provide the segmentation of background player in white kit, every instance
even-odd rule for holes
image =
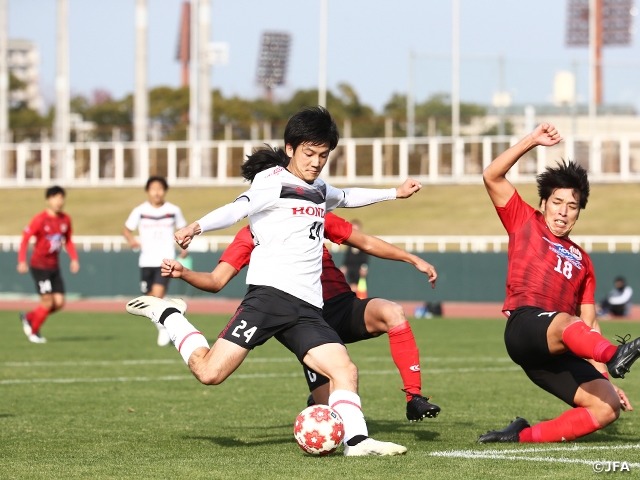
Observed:
[[[175,258],[174,234],[176,230],[186,226],[186,222],[180,208],[172,203],[164,201],[169,186],[165,179],[159,176],[153,176],[148,179],[145,187],[148,197],[147,201],[133,209],[126,222],[123,230],[123,234],[132,248],[140,248],[139,265],[141,273],[141,292],[145,294],[160,298],[164,297],[168,283],[168,277],[161,277],[161,266],[164,258]],[[169,345],[171,340],[164,326],[158,324],[158,345],[163,346]],[[187,257],[187,250],[181,250],[180,258]],[[138,230],[140,242],[133,235],[134,230]]]
[[[422,186],[410,179],[397,189],[376,190],[368,189],[335,189],[318,178],[338,140],[337,126],[325,108],[317,107],[299,112],[291,118],[285,130],[286,153],[291,159],[287,168],[279,167],[270,168],[256,175],[250,190],[239,196],[235,202],[220,208],[176,233],[176,241],[186,249],[194,236],[206,231],[225,228],[248,216],[255,245],[247,275],[248,290],[242,303],[211,349],[204,337],[183,315],[186,309],[184,302],[165,301],[146,296],[132,300],[127,306],[128,313],[146,316],[155,322],[164,324],[172,337],[172,341],[198,380],[205,384],[218,385],[235,371],[250,351],[274,336],[310,368],[330,379],[329,405],[341,415],[345,426],[345,456],[404,454],[407,448],[388,442],[380,442],[369,437],[357,392],[358,373],[338,335],[322,318],[322,290],[320,282],[324,219],[325,211],[340,207],[356,207],[392,199],[409,197]]]

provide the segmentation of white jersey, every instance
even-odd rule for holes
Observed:
[[[179,207],[166,201],[160,208],[155,208],[148,201],[134,208],[124,225],[131,231],[138,230],[141,244],[141,251],[139,259],[139,267],[160,267],[164,258],[175,259],[175,245],[174,236],[175,230],[186,226],[186,222]]]
[[[396,198],[396,189],[337,189],[318,179],[310,184],[295,176],[283,167],[272,167],[256,175],[250,189],[238,197],[235,202],[216,209],[197,221],[203,232],[225,228],[248,216],[255,246],[252,252],[246,279],[247,284],[254,285],[271,286],[320,308],[323,304],[320,277],[322,270],[322,247],[324,239],[324,218],[326,212],[338,207],[357,207]]]

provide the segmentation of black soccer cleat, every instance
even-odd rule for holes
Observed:
[[[307,402],[307,407],[310,407],[316,405],[316,403],[312,394],[311,393],[308,397]]]
[[[530,427],[528,421],[520,417],[516,417],[508,426],[501,430],[496,430],[490,431],[485,434],[480,436],[477,442],[480,443],[507,442],[519,442],[519,433],[526,428]]]
[[[428,400],[432,397],[424,397],[418,394],[413,394],[403,390],[402,391],[412,396],[411,400],[407,401],[406,416],[410,422],[421,421],[426,417],[429,418],[433,418],[437,417],[441,410],[440,406],[430,403]]]
[[[637,359],[640,358],[640,337],[632,341],[627,343],[627,341],[631,336],[628,334],[623,337],[618,336],[618,343],[620,344],[612,358],[606,363],[608,371],[611,377],[618,378],[624,378],[625,374],[629,372],[630,368]]]

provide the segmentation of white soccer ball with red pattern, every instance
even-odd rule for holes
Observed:
[[[314,405],[303,410],[296,419],[294,426],[294,436],[299,446],[306,452],[313,455],[326,455],[335,451],[342,442],[344,437],[344,428],[342,420],[339,414],[327,405]]]

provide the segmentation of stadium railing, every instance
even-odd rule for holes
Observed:
[[[0,187],[38,187],[50,185],[53,181],[65,186],[136,186],[144,184],[149,175],[165,175],[172,186],[210,185],[215,186],[237,186],[244,182],[240,174],[240,166],[248,154],[266,144],[277,146],[282,142],[274,139],[250,141],[172,142],[95,142],[60,144],[40,143],[0,144]],[[357,138],[343,138],[322,175],[336,184],[390,184],[410,176],[424,183],[477,183],[481,181],[481,172],[497,154],[519,139],[508,136],[471,137]],[[569,136],[559,145],[545,149],[536,149],[528,153],[508,175],[513,182],[533,182],[537,173],[561,158],[576,160],[588,169],[591,182],[627,182],[640,181],[640,134],[609,136]]]
[[[380,236],[386,241],[412,252],[467,252],[471,253],[480,252],[506,252],[508,244],[508,236]],[[636,253],[640,252],[640,236],[630,235],[613,236],[599,235],[580,235],[571,238],[588,252],[597,251],[613,253],[621,251]],[[130,250],[128,243],[122,236],[85,236],[80,235],[72,237],[78,249],[85,251],[97,250],[118,252],[122,250]],[[234,236],[226,236],[204,235],[195,238],[189,250],[198,252],[221,251],[233,241]],[[12,251],[17,252],[22,238],[21,236],[0,236],[0,246],[4,252]],[[329,242],[331,251],[338,251],[340,247]]]

